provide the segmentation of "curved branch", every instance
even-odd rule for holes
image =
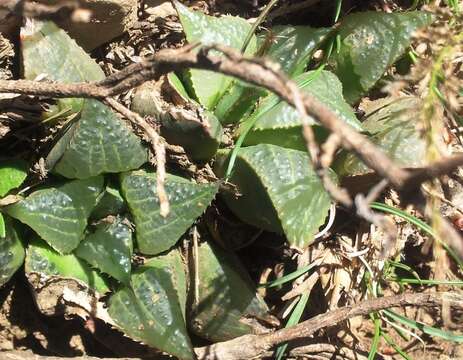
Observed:
[[[279,330],[275,332],[263,335],[245,335],[232,340],[200,348],[195,349],[198,359],[203,360],[211,360],[215,359],[226,360],[241,360],[257,358],[269,350],[278,345],[290,341],[304,339],[311,336],[318,330],[336,325],[345,320],[358,316],[366,315],[372,312],[395,307],[412,306],[440,306],[445,302],[451,305],[463,308],[463,297],[459,297],[455,294],[442,292],[440,293],[407,293],[394,296],[373,299],[318,315],[295,326]]]

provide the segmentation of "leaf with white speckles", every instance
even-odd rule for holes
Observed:
[[[31,273],[36,273],[46,277],[55,276],[66,278],[73,278],[85,283],[86,285],[102,294],[106,294],[109,290],[107,282],[97,271],[92,269],[85,261],[80,259],[73,254],[65,255],[60,254],[47,245],[43,240],[35,236],[30,243],[27,249],[25,265],[26,274]]]
[[[261,143],[269,143],[299,150],[306,150],[306,144],[304,138],[303,140],[301,121],[298,111],[275,95],[271,94],[262,100],[253,114],[244,122],[240,130],[247,128],[249,122],[254,122],[254,125],[245,138],[244,145],[253,145]],[[358,130],[362,130],[362,125],[357,119],[353,110],[342,97],[342,86],[336,76],[330,72],[321,70],[305,72],[294,79],[299,88],[308,93],[316,98],[337,114],[344,121]],[[328,133],[313,118],[309,118],[309,122],[313,126],[315,133],[319,138],[323,138]]]
[[[131,267],[131,260],[133,249],[132,238],[132,234],[127,225],[123,224],[121,218],[117,218],[111,223],[102,223],[97,226],[94,232],[90,234],[82,241],[74,252],[79,257],[85,260],[94,267],[109,275],[129,286]]]
[[[104,173],[117,173],[138,168],[147,161],[147,150],[142,144],[140,139],[135,135],[130,127],[124,122],[108,107],[97,100],[86,99],[79,120],[67,130],[67,134],[62,137],[51,151],[47,159],[48,167],[54,167],[53,171],[68,178],[84,179]]]
[[[131,275],[131,287],[122,287],[109,299],[109,314],[120,329],[133,339],[140,341],[152,347],[156,348],[180,359],[195,359],[192,347],[186,328],[184,314],[186,284],[184,271],[179,253],[175,250],[165,256],[155,257]]]
[[[97,63],[81,48],[77,44],[65,31],[59,28],[51,21],[43,22],[33,19],[28,18],[25,24],[21,29],[21,45],[24,74],[25,79],[33,80],[40,76],[46,75],[46,79],[66,83],[72,83],[90,81],[98,81],[104,79],[104,73]],[[81,111],[83,104],[85,100],[81,98],[58,99],[58,111],[64,110],[68,110],[73,113]]]
[[[205,241],[199,246],[198,253],[198,302],[190,305],[189,327],[198,335],[211,341],[218,342],[229,340],[243,335],[268,331],[269,330],[260,323],[271,322],[275,321],[269,314],[267,305],[257,292],[255,287],[239,260],[233,253],[227,252]],[[191,277],[191,282],[196,281]],[[193,266],[190,266],[193,272]]]
[[[333,54],[335,70],[344,87],[344,95],[348,102],[352,103],[356,101],[364,94],[382,77],[385,72],[406,50],[411,43],[413,32],[433,22],[433,14],[417,11],[400,13],[368,12],[354,13],[347,16],[342,20],[339,30],[339,35],[341,40],[340,49]]]
[[[422,136],[416,125],[420,123],[420,111],[423,106],[423,102],[419,98],[413,97],[403,97],[399,98],[385,98],[369,102],[365,109],[365,119],[362,124],[364,128],[370,135],[370,140],[378,146],[386,154],[399,165],[408,168],[416,168],[426,166],[426,141]],[[358,176],[374,172],[352,153],[343,152],[335,162],[334,167],[339,176]]]
[[[98,197],[103,189],[103,177],[95,177],[84,180],[77,180],[66,183],[58,187],[54,187],[36,191],[23,200],[7,207],[6,212],[13,217],[28,225],[55,249],[61,253],[69,253],[77,247],[82,238],[87,224],[87,220],[97,201]]]
[[[303,73],[313,53],[330,32],[330,28],[314,28],[306,26],[277,25],[268,30],[268,34],[264,34],[264,39],[268,36],[271,42],[270,46],[265,55],[280,64],[282,70],[291,77],[297,76]]]
[[[218,18],[206,15],[199,11],[192,11],[187,7],[176,0],[174,3],[178,13],[188,42],[193,43],[201,42],[204,45],[217,44],[225,45],[239,50],[243,45],[247,35],[252,26],[243,18],[230,16],[223,16]],[[218,101],[224,94],[232,83],[234,78],[217,73],[203,70],[192,69],[187,71],[188,84],[191,95],[195,95],[196,99],[209,110],[213,110]],[[246,50],[246,54],[251,55],[255,53],[257,49],[257,41],[255,36],[253,36]]]
[[[159,201],[156,191],[156,174],[143,171],[135,171],[121,175],[121,187],[123,195],[127,202],[136,226],[136,237],[138,248],[142,254],[155,255],[169,249],[179,240],[181,236],[205,210],[214,198],[218,189],[218,184],[197,184],[186,179],[172,175],[167,176],[165,187],[168,196],[170,207],[170,212],[167,217],[161,217]]]
[[[237,197],[224,192],[223,197],[232,211],[244,221],[266,230],[285,234],[291,246],[300,249],[305,249],[313,240],[314,235],[325,221],[329,211],[331,199],[310,164],[310,159],[306,152],[281,147],[269,144],[261,144],[256,146],[244,147],[239,150],[234,169],[229,181],[236,185],[241,196]],[[217,162],[217,172],[222,175],[227,166],[229,152],[224,152]]]
[[[5,222],[5,235],[0,238],[0,286],[3,286],[13,275],[23,263],[25,255],[24,248],[19,236],[19,233],[13,220],[5,216],[4,218]]]

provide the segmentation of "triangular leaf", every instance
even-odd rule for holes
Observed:
[[[254,146],[246,147],[239,150],[234,169],[230,181],[236,185],[240,196],[224,193],[223,196],[231,210],[244,221],[267,230],[285,234],[290,245],[298,249],[304,249],[311,243],[316,232],[325,221],[331,202],[329,194],[325,191],[323,185],[311,166],[309,157],[306,152],[294,150],[268,144],[262,144]],[[217,163],[218,172],[222,175],[227,163],[228,153],[223,156]]]
[[[202,12],[189,10],[186,6],[177,1],[174,2],[188,42],[193,43],[200,42],[205,45],[216,44],[222,44],[239,50],[243,45],[251,26],[245,19],[239,17],[225,16],[218,18],[206,15]],[[232,83],[233,78],[217,73],[203,70],[191,69],[187,74],[191,91],[199,102],[207,108],[213,110],[218,101]],[[246,54],[254,54],[257,49],[257,44],[256,37],[253,36],[246,50]]]
[[[171,73],[163,79],[162,84],[151,82],[147,82],[137,88],[134,92],[132,103],[132,109],[143,116],[150,116],[158,119],[161,124],[161,134],[170,144],[182,146],[190,158],[194,161],[204,163],[210,160],[215,154],[219,146],[222,135],[222,126],[214,114],[190,98],[186,92],[180,80],[174,73]],[[162,91],[158,90],[161,85]]]
[[[162,252],[172,247],[182,235],[206,209],[214,198],[218,188],[218,184],[197,184],[180,177],[172,175],[167,176],[165,186],[170,205],[170,214],[166,217],[161,216],[159,200],[156,191],[156,174],[143,171],[137,171],[121,174],[121,189],[131,211],[136,227],[136,237],[139,250],[144,254],[154,255]]]
[[[197,261],[199,265],[197,278],[198,282],[198,303],[193,301],[190,318],[190,328],[198,335],[214,342],[226,341],[245,334],[262,332],[266,330],[259,322],[259,320],[263,322],[270,319],[267,306],[260,296],[256,292],[255,287],[236,256],[208,243],[202,243],[199,248]],[[193,273],[193,267],[190,267],[190,274]],[[195,281],[192,276],[190,283]]]
[[[312,54],[326,37],[331,30],[327,28],[314,28],[307,26],[299,26],[282,25],[272,27],[268,33],[264,33],[262,37],[266,41],[270,40],[271,44],[265,55],[280,64],[282,70],[291,77],[297,76],[304,72]]]
[[[4,236],[0,237],[0,287],[4,285],[13,275],[23,263],[25,255],[24,247],[20,239],[19,234],[13,221],[5,216],[6,231]],[[0,213],[0,217],[4,218]]]
[[[401,98],[392,98],[382,99],[374,101],[369,104],[365,114],[366,118],[362,124],[365,130],[371,134],[370,140],[380,148],[395,162],[403,167],[414,168],[426,165],[426,141],[422,136],[417,128],[419,121],[419,115],[423,105],[420,99],[413,97],[405,97]],[[373,171],[359,159],[354,154],[345,152],[336,160],[335,167],[337,173],[341,176],[351,176],[367,174]]]
[[[275,26],[267,33],[261,36],[262,43],[260,47],[264,52],[264,56],[268,57],[281,65],[282,70],[292,77],[298,75],[303,72],[313,52],[324,39],[329,32],[329,29],[320,28],[320,30],[305,26]],[[222,96],[214,111],[222,124],[238,123],[252,110],[260,97],[269,93],[261,88],[247,84],[239,80],[235,79],[232,85],[228,88],[226,93]]]
[[[124,224],[120,218],[116,218],[112,223],[103,223],[98,225],[95,231],[87,236],[79,245],[75,251],[75,254],[86,261],[94,267],[122,282],[129,286],[131,269],[131,260],[133,249],[132,238],[132,234],[128,226]]]
[[[6,160],[0,162],[0,197],[6,196],[9,191],[18,187],[23,183],[27,176],[27,163],[21,160]]]
[[[239,131],[240,132],[247,127],[248,122],[254,122],[254,126],[244,139],[244,145],[252,145],[262,143],[268,143],[301,150],[307,149],[302,134],[302,129],[300,116],[297,110],[285,102],[280,100],[276,95],[272,94],[264,98],[255,111],[243,124]],[[363,129],[360,123],[357,119],[353,110],[345,101],[342,96],[342,85],[333,73],[326,71],[318,70],[308,72],[300,75],[294,79],[300,89],[312,95],[323,103],[334,112],[338,114],[340,118],[358,130]],[[323,137],[326,132],[317,123],[314,119],[310,118],[309,122],[315,126],[315,132],[319,137]]]
[[[23,58],[24,78],[32,80],[45,74],[47,79],[67,83],[103,80],[105,76],[102,70],[96,62],[81,48],[76,43],[64,30],[60,29],[51,21],[43,22],[28,18],[25,25],[21,30],[22,58]],[[79,112],[83,105],[85,99],[75,98],[61,99],[58,101],[59,111],[68,109],[72,112]]]
[[[106,188],[92,212],[90,216],[93,219],[99,220],[104,218],[110,215],[118,215],[123,213],[126,209],[126,204],[118,188],[110,181],[110,183],[106,185]]]
[[[36,273],[42,276],[57,276],[65,278],[72,278],[81,281],[92,289],[98,291],[101,295],[109,291],[107,282],[97,271],[92,269],[86,262],[78,258],[74,254],[62,255],[55,251],[39,238],[35,236],[28,246],[26,255],[25,268],[26,274],[32,273]]]
[[[416,11],[399,13],[367,12],[349,14],[343,19],[339,29],[339,35],[341,40],[340,49],[334,55],[334,64],[337,74],[344,86],[344,95],[347,101],[351,103],[356,101],[374,85],[383,75],[388,68],[404,53],[411,42],[411,36],[416,30],[430,24],[433,20],[433,16],[429,13]]]
[[[97,199],[103,188],[103,177],[95,177],[89,179],[72,181],[58,187],[54,187],[35,191],[25,199],[7,207],[6,212],[13,217],[28,225],[55,249],[61,253],[69,253],[77,247],[83,236],[84,231],[86,227],[88,218],[97,201]]]
[[[136,169],[147,161],[147,151],[140,140],[126,124],[112,111],[106,106],[97,100],[87,99],[83,106],[80,119],[69,131],[73,131],[70,139],[64,137],[54,146],[64,152],[54,168],[54,172],[69,178],[83,179],[105,173],[116,173]],[[67,142],[67,146],[63,146],[60,142]]]
[[[181,252],[177,249],[173,249],[166,254],[161,256],[157,256],[151,259],[145,263],[146,266],[160,269],[164,269],[169,272],[172,280],[172,283],[177,292],[182,312],[184,319],[186,319],[187,286],[187,283],[185,271],[185,265],[182,258]]]
[[[178,294],[177,281],[184,281],[183,269],[179,269],[172,261],[177,262],[176,257],[165,256],[144,265],[131,276],[132,287],[124,287],[119,290],[109,299],[109,314],[116,324],[128,335],[133,339],[140,341],[152,347],[156,348],[180,359],[194,359],[193,349],[187,332],[182,308],[184,305]]]

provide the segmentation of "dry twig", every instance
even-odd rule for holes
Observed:
[[[193,51],[196,45],[190,45],[179,49],[163,49],[153,56],[131,65],[99,82],[66,84],[47,82],[38,82],[26,80],[0,80],[0,92],[9,92],[30,95],[37,95],[55,98],[75,97],[104,99],[108,97],[122,93],[169,72],[182,70],[188,68],[196,68],[214,71],[233,76],[258,86],[263,87],[275,93],[291,105],[296,106],[294,95],[294,83],[288,79],[284,74],[277,70],[275,64],[261,59],[243,57],[240,53],[233,49],[218,45],[204,46],[198,51]],[[438,176],[450,172],[463,163],[463,156],[457,156],[442,160],[416,173],[411,173],[395,164],[388,156],[364,136],[342,120],[332,111],[317,99],[309,94],[298,91],[299,95],[307,113],[315,118],[326,128],[338,136],[342,146],[346,149],[354,152],[361,160],[381,176],[389,181],[392,186],[399,189],[405,188],[408,190],[433,176]],[[220,51],[225,55],[220,57],[208,54],[213,49]]]
[[[108,105],[128,119],[143,131],[147,138],[146,140],[152,145],[156,160],[156,165],[157,173],[156,171],[157,193],[160,204],[160,212],[161,216],[166,217],[169,213],[169,203],[167,194],[164,185],[166,177],[166,172],[165,167],[166,159],[165,140],[158,134],[154,128],[145,121],[145,119],[138,114],[130,110],[115,100],[109,97],[103,99]]]
[[[327,313],[316,316],[295,326],[283,329],[272,333],[261,335],[245,335],[232,340],[200,348],[195,349],[198,359],[203,360],[211,360],[215,359],[228,360],[241,360],[256,358],[260,357],[269,350],[278,345],[289,341],[302,340],[311,336],[317,331],[324,328],[330,327],[353,317],[366,315],[372,312],[395,307],[412,306],[441,306],[445,300],[449,304],[463,308],[463,299],[454,294],[442,292],[440,293],[407,293],[394,296],[373,299],[364,301],[353,306],[348,306],[331,311]]]

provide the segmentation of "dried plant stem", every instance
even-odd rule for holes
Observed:
[[[260,357],[268,351],[278,345],[289,341],[306,339],[314,334],[318,330],[336,325],[341,322],[356,316],[366,315],[372,312],[395,307],[412,306],[441,306],[445,302],[451,306],[463,308],[463,298],[453,294],[442,292],[438,293],[406,293],[394,296],[378,298],[367,300],[352,306],[348,306],[327,312],[327,313],[316,316],[297,325],[292,327],[282,329],[272,333],[261,335],[245,335],[232,340],[200,348],[195,349],[198,359],[203,360],[211,360],[215,359],[228,360],[242,360],[256,358]]]
[[[152,126],[145,121],[145,119],[138,114],[130,110],[112,98],[108,97],[103,100],[115,110],[132,122],[135,126],[141,129],[145,135],[147,139],[146,139],[152,146],[156,161],[156,177],[157,187],[156,189],[160,204],[160,212],[161,216],[166,217],[170,212],[168,197],[164,185],[166,177],[166,169],[165,171],[166,157],[165,140],[160,136]]]

